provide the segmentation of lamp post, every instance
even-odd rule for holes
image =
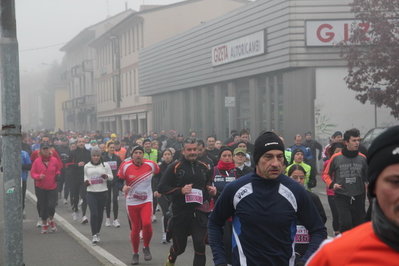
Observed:
[[[376,96],[377,92],[381,90],[381,88],[371,88],[372,94],[371,104],[374,104],[374,109],[375,123],[375,127],[377,127],[377,107]]]
[[[19,64],[17,35],[15,13],[15,4],[14,0],[0,0],[0,29],[1,33],[0,40],[0,63],[2,107],[2,153],[8,155],[3,157],[3,168],[4,214],[4,238],[5,242],[4,253],[4,265],[18,266],[23,265],[22,206],[21,173],[21,126],[20,103]]]

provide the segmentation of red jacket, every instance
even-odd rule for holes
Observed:
[[[319,249],[308,261],[307,266],[373,266],[377,265],[392,266],[397,266],[399,262],[399,253],[381,241],[374,233],[371,222],[368,222],[344,233],[343,235],[331,240],[324,241]]]
[[[36,180],[35,185],[41,189],[50,190],[57,188],[56,175],[60,173],[60,166],[58,161],[55,157],[51,157],[49,162],[47,166],[42,161],[41,157],[39,157],[33,162],[31,170],[31,177]],[[39,179],[41,174],[43,174],[46,176],[42,179]]]

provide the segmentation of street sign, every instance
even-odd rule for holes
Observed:
[[[234,96],[232,97],[225,97],[225,107],[235,107],[235,98]]]

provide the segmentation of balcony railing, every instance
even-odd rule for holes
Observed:
[[[71,76],[74,77],[79,77],[83,75],[82,65],[77,65],[73,67],[72,66],[71,72]]]
[[[87,95],[82,97],[76,98],[63,102],[63,104],[62,109],[66,111],[66,110],[83,109],[89,109],[93,107],[95,107],[95,95]]]

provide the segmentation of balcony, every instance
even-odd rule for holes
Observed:
[[[69,101],[64,101],[62,104],[62,110],[65,111],[70,111],[74,109],[73,107],[73,103],[72,100],[67,100]]]
[[[80,77],[84,74],[82,69],[82,65],[77,65],[72,68],[71,69],[71,77]]]
[[[93,72],[93,60],[84,60],[82,63],[82,67],[84,72]]]
[[[95,96],[93,95],[85,95],[85,96],[73,99],[73,107],[76,108],[83,109],[88,108],[95,107]]]

